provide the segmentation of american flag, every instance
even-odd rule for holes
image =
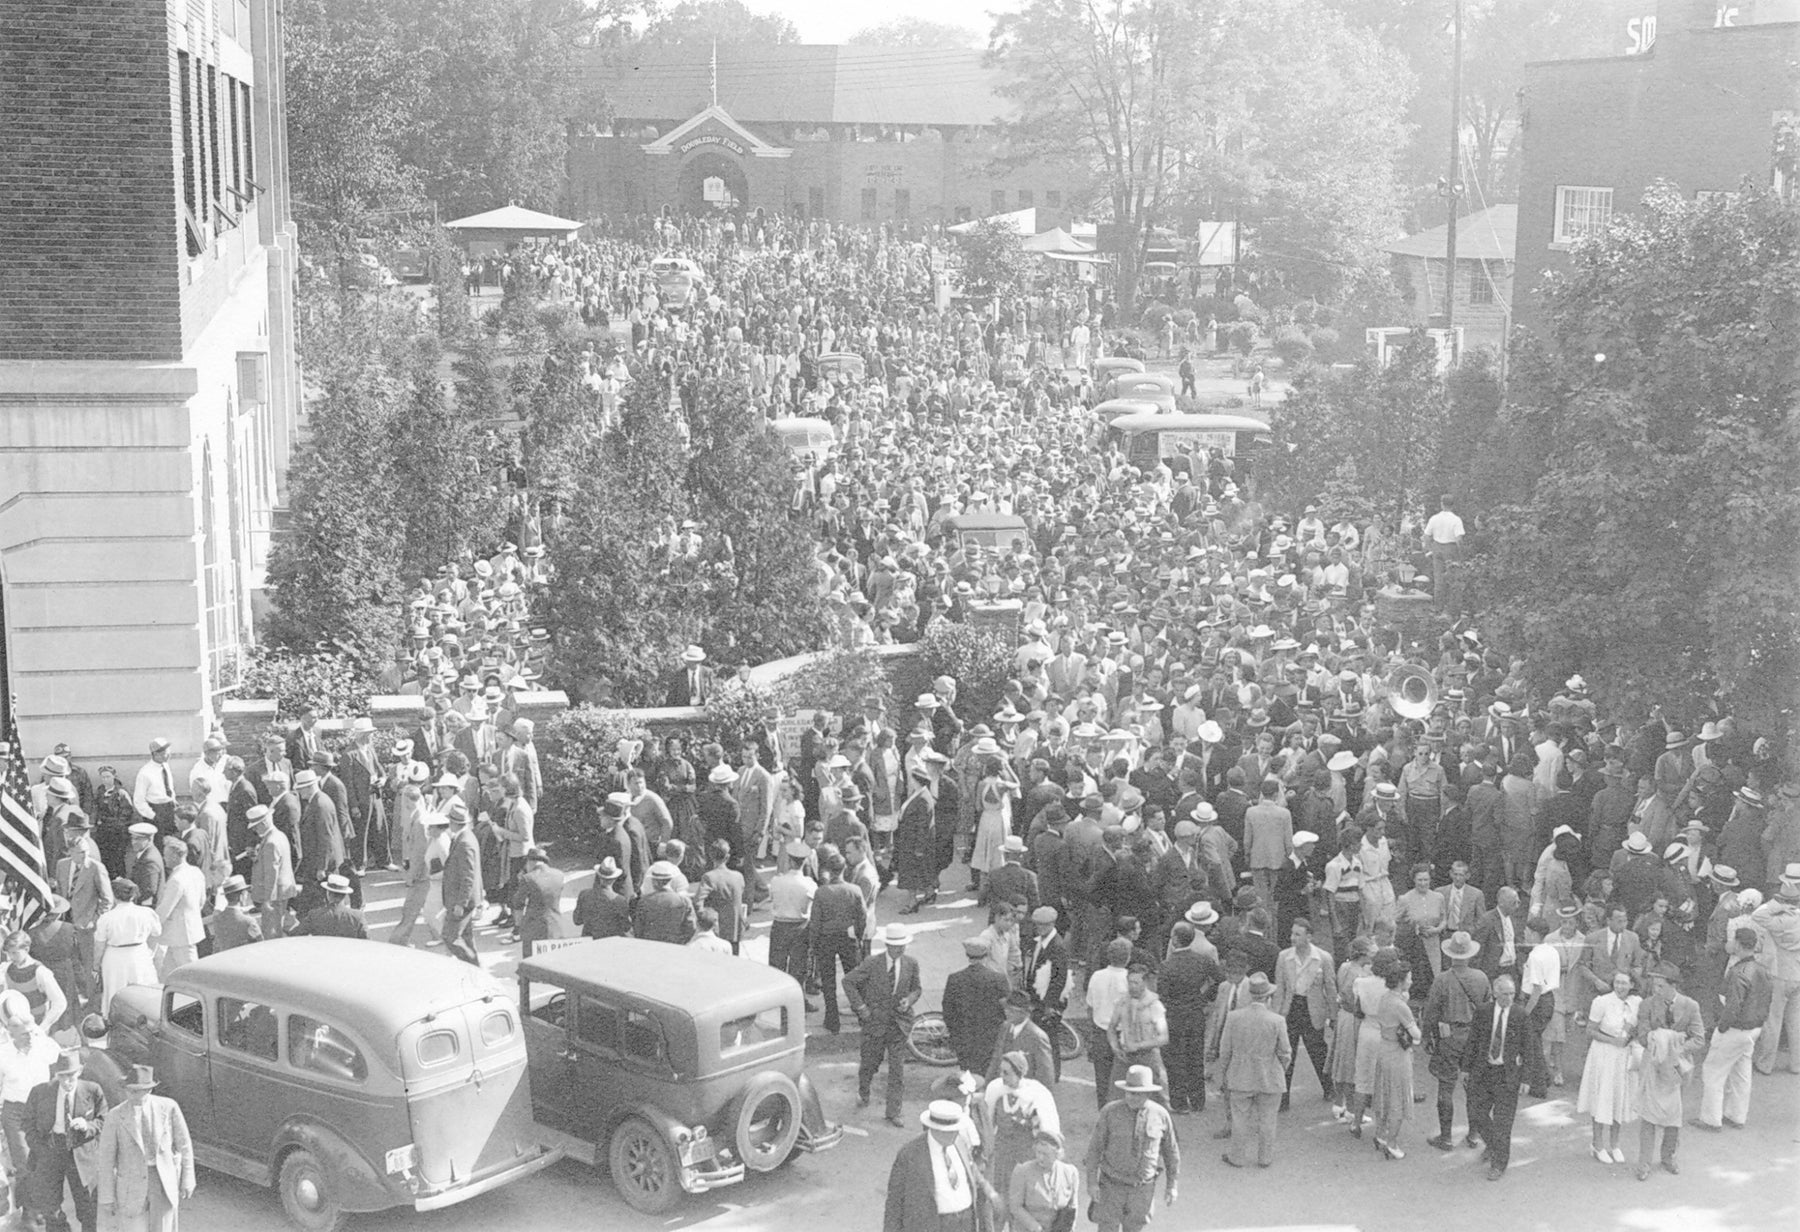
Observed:
[[[25,774],[22,751],[15,746],[0,785],[0,875],[14,898],[13,915],[16,927],[28,927],[47,906],[51,893],[40,826],[30,807],[30,788]],[[7,704],[6,729],[16,740],[17,728],[15,712],[10,697]]]

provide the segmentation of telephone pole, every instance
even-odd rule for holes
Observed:
[[[1444,315],[1446,330],[1446,345],[1452,366],[1459,360],[1454,324],[1457,265],[1457,225],[1459,204],[1463,189],[1460,177],[1460,86],[1462,62],[1462,33],[1461,24],[1462,0],[1453,0],[1453,47],[1449,152],[1449,169],[1442,191],[1447,198],[1446,265],[1444,288]]]

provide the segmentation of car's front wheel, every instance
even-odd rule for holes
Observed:
[[[334,1194],[328,1177],[322,1165],[308,1150],[296,1149],[283,1159],[278,1179],[278,1191],[286,1216],[292,1224],[306,1232],[336,1232],[344,1226],[345,1215]]]
[[[614,1131],[610,1141],[609,1156],[613,1183],[630,1206],[644,1213],[659,1214],[671,1208],[681,1196],[677,1159],[665,1138],[652,1126],[639,1117],[625,1119]]]

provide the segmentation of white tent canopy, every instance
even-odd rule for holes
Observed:
[[[1078,239],[1059,227],[1027,238],[1021,246],[1024,250],[1045,255],[1057,255],[1090,254],[1094,252],[1094,245]]]
[[[1036,232],[1036,208],[1032,207],[1020,210],[956,224],[948,228],[950,234],[969,234],[982,222],[998,222],[1009,227],[1019,236],[1033,236]]]
[[[571,235],[581,227],[582,223],[514,205],[503,207],[445,223],[445,229],[462,232],[503,232],[520,236],[533,235]]]

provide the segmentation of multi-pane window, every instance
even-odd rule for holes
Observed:
[[[1602,233],[1608,224],[1612,210],[1613,188],[1558,185],[1556,192],[1553,243],[1568,244]]]

